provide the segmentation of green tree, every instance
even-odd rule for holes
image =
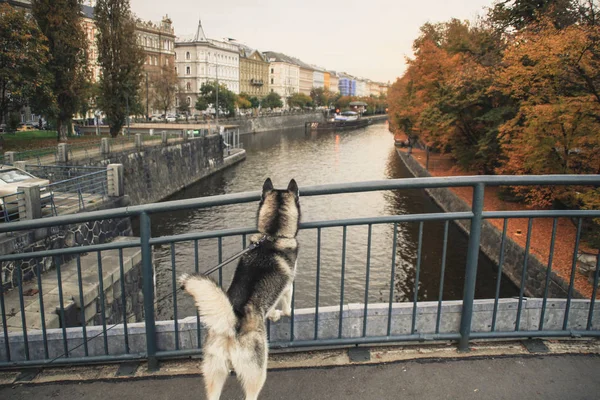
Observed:
[[[84,83],[82,90],[82,99],[79,105],[78,113],[85,119],[88,112],[96,107],[96,100],[98,96],[99,92],[99,84],[88,81]]]
[[[337,95],[330,91],[323,88],[314,88],[311,90],[310,97],[312,98],[314,106],[329,106],[335,103],[337,99]]]
[[[279,108],[283,107],[283,102],[280,95],[279,94],[275,92],[271,92],[261,100],[261,106],[264,108],[272,109]]]
[[[258,108],[260,105],[260,100],[255,96],[253,96],[249,98],[249,100],[251,104],[252,108]]]
[[[140,102],[138,97],[142,81],[142,69],[145,57],[142,48],[138,45],[134,21],[128,0],[98,0],[95,8],[96,22],[98,29],[97,39],[98,45],[98,60],[101,70],[99,105],[106,115],[106,120],[110,128],[111,136],[116,137],[125,123],[127,104],[131,110],[135,109]]]
[[[32,0],[32,13],[41,31],[48,39],[50,57],[47,64],[47,69],[52,77],[51,88],[55,101],[46,102],[43,110],[48,117],[56,121],[58,134],[58,140],[66,140],[73,116],[79,109],[80,104],[85,98],[84,84],[88,79],[87,58],[85,50],[87,46],[86,40],[81,21],[80,0]]]
[[[171,110],[175,101],[175,97],[179,89],[178,84],[178,79],[175,70],[171,67],[166,65],[161,67],[160,74],[155,75],[152,83],[154,95],[154,100],[153,104],[156,109],[163,110],[166,115],[169,110]]]
[[[301,93],[293,93],[287,100],[289,108],[290,107],[300,107],[302,108],[307,107],[311,107],[313,103],[312,98],[309,96],[305,94]]]
[[[0,123],[7,123],[6,117],[9,113],[17,111],[22,107],[28,104],[29,99],[33,98],[36,94],[48,88],[49,78],[44,66],[48,59],[48,53],[47,40],[41,32],[34,21],[23,12],[16,10],[4,2],[0,7],[0,59]]]
[[[230,116],[235,116],[235,108],[237,96],[234,92],[230,91],[225,85],[219,84],[218,98],[219,114],[226,113]],[[215,82],[207,82],[202,84],[199,94],[198,100],[196,104],[196,109],[201,110],[206,110],[209,105],[215,108],[215,104],[217,103],[217,95]]]
[[[488,13],[488,17],[490,21],[494,26],[502,31],[513,28],[519,30],[540,20],[541,16],[549,17],[557,28],[565,27],[576,23],[580,17],[583,6],[580,6],[577,0],[504,0],[498,2],[491,7]],[[589,2],[593,5],[593,1]]]

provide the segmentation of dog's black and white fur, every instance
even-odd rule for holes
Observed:
[[[253,243],[263,239],[259,246],[245,254],[240,259],[230,286],[225,293],[212,279],[198,275],[183,275],[180,279],[180,284],[194,299],[202,321],[206,325],[208,332],[204,347],[203,371],[208,400],[218,400],[228,374],[230,365],[235,370],[245,392],[247,400],[257,399],[266,379],[268,349],[265,323],[266,317],[276,322],[282,315],[291,316],[291,306],[293,283],[298,252],[297,234],[300,217],[299,192],[295,181],[291,180],[286,190],[275,190],[269,178],[264,183],[257,215],[258,235],[252,238]],[[282,305],[282,311],[274,309],[280,301]]]

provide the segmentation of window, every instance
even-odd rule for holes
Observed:
[[[274,84],[274,78],[271,78],[271,84]]]
[[[274,68],[271,68],[271,74],[275,73],[274,72]]]
[[[191,55],[190,52],[186,52],[186,60],[190,60],[191,59]]]
[[[144,37],[144,44],[147,48],[148,44],[148,38],[146,37]]]
[[[186,89],[187,91],[191,91],[191,83],[189,82],[187,83],[186,84]]]
[[[186,102],[188,106],[191,105],[191,99],[192,98],[188,97],[186,98]]]
[[[190,66],[186,66],[186,75],[190,75],[191,73],[191,68]]]
[[[177,96],[175,99],[175,106],[176,108],[179,107],[179,99]]]

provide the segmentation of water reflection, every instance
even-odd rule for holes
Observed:
[[[411,177],[395,152],[392,138],[383,124],[357,131],[337,133],[313,133],[306,135],[302,129],[242,136],[242,141],[247,152],[247,160],[225,171],[218,173],[175,195],[171,199],[179,199],[247,191],[259,190],[265,178],[270,177],[277,186],[284,187],[292,177],[302,186],[320,184]],[[308,221],[415,213],[440,212],[423,190],[404,190],[301,198],[303,220]],[[153,236],[159,236],[236,227],[254,226],[257,204],[240,204],[199,210],[179,211],[152,216]],[[390,291],[393,230],[392,225],[372,225],[368,302],[388,301]],[[344,295],[346,303],[364,302],[367,259],[368,226],[347,227]],[[394,294],[395,301],[412,301],[414,295],[419,223],[398,224]],[[320,306],[338,304],[341,291],[342,245],[342,228],[322,229],[320,259],[321,267]],[[418,300],[437,300],[439,291],[444,222],[425,222],[424,227]],[[316,294],[317,230],[306,230],[299,233],[300,251],[295,299],[297,307],[314,306]],[[462,295],[467,239],[457,227],[450,224],[443,299],[460,299]],[[195,263],[195,242],[175,245],[176,273],[206,270],[219,262],[218,239],[197,242],[199,258]],[[157,271],[157,296],[162,297],[172,291],[172,271],[170,246],[154,249]],[[493,297],[496,279],[494,265],[481,254],[480,258],[476,297]],[[226,258],[243,248],[244,242],[240,237],[222,239],[222,258]],[[193,315],[193,304],[182,295],[179,299],[179,317]],[[165,299],[159,306],[159,319],[172,318],[172,299]],[[509,281],[504,279],[501,286],[502,297],[515,295],[517,291]],[[231,263],[223,272],[223,283],[228,284],[235,265]]]

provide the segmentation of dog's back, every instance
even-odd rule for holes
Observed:
[[[232,364],[245,390],[247,399],[256,399],[266,379],[266,365],[268,349],[265,325],[265,318],[278,319],[282,312],[274,310],[278,302],[282,301],[284,315],[289,315],[293,280],[298,251],[296,237],[300,216],[298,189],[293,179],[286,190],[274,190],[271,181],[266,179],[257,215],[259,235],[250,240],[259,245],[241,257],[229,289],[225,292],[209,278],[198,275],[181,277],[180,284],[195,300],[202,322],[206,325],[208,332],[204,347],[203,371],[205,376],[208,399],[217,400],[228,373],[228,362]]]

